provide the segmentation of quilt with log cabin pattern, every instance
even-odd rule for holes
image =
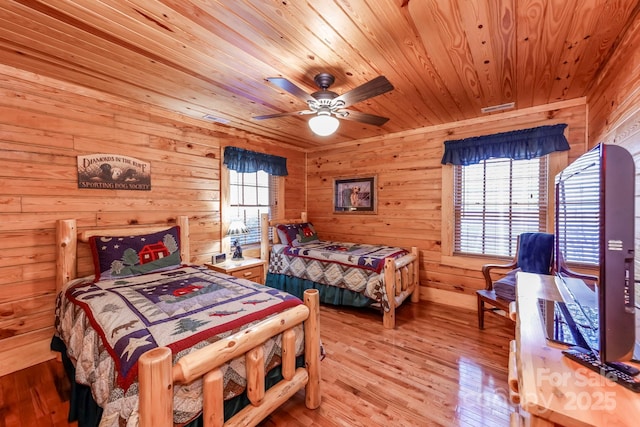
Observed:
[[[398,247],[326,241],[319,241],[296,246],[277,244],[272,247],[268,272],[274,274],[281,274],[309,280],[326,285],[344,288],[360,293],[381,304],[382,308],[387,312],[389,306],[384,284],[383,270],[385,259],[389,257],[396,258],[406,255],[408,251]]]
[[[175,362],[182,356],[278,312],[302,303],[299,299],[289,294],[242,279],[218,273],[203,267],[182,267],[177,269],[121,279],[79,282],[68,286],[59,299],[57,313],[57,331],[67,346],[69,356],[76,361],[76,381],[91,386],[96,402],[105,409],[101,426],[135,423],[137,416],[137,360],[145,351],[158,346],[168,346],[172,351]],[[183,423],[195,417],[201,409],[201,381],[175,388],[176,408],[173,419],[177,423]],[[247,384],[244,378],[244,356],[230,362],[225,370],[225,399],[241,394]],[[280,363],[280,337],[265,344],[265,367],[267,371]],[[297,332],[297,356],[303,351],[302,330],[301,326]]]

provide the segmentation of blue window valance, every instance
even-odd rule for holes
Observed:
[[[236,147],[226,146],[224,152],[224,164],[230,169],[242,173],[251,173],[261,170],[276,176],[284,176],[288,175],[286,164],[286,158],[278,156],[255,152]]]
[[[488,135],[457,140],[445,141],[445,149],[441,164],[466,165],[475,164],[490,158],[508,158],[516,160],[537,158],[556,151],[565,151],[570,149],[569,143],[564,135],[565,124],[557,124]]]

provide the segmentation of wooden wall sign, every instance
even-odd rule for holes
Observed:
[[[151,189],[150,172],[150,163],[131,157],[112,154],[94,154],[83,156],[77,156],[78,182],[78,188],[87,189],[141,190],[147,191]]]

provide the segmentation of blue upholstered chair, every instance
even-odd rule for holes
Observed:
[[[507,264],[487,264],[483,266],[482,271],[486,284],[485,289],[476,291],[478,307],[478,324],[480,329],[484,329],[484,312],[489,311],[494,312],[499,310],[508,313],[510,302],[515,300],[515,291],[516,273],[520,271],[541,274],[550,274],[552,270],[554,246],[554,235],[547,233],[522,233],[518,238],[516,253],[513,261]],[[493,280],[494,275],[497,279]],[[500,278],[497,277],[500,272]]]

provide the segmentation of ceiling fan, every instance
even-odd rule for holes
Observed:
[[[339,123],[337,118],[355,121],[376,126],[380,126],[387,122],[388,118],[352,110],[344,109],[354,104],[385,93],[395,89],[385,76],[380,76],[361,85],[341,95],[327,89],[335,82],[334,76],[328,73],[319,73],[313,78],[320,90],[309,94],[285,78],[277,77],[266,78],[267,80],[307,103],[309,109],[292,112],[258,116],[253,118],[259,120],[289,116],[315,114],[309,121],[309,125],[314,133],[323,136],[329,135],[337,130]]]

